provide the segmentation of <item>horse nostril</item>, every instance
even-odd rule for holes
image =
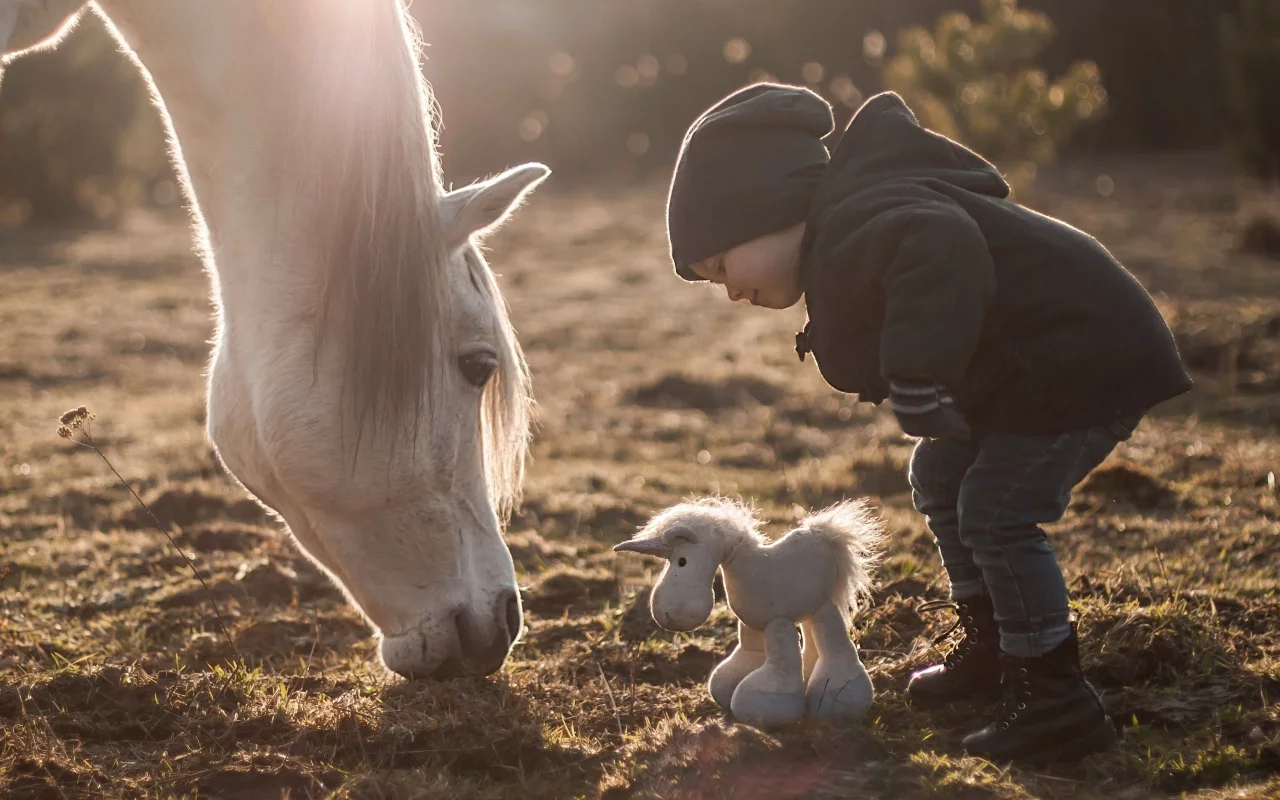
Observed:
[[[470,652],[474,637],[464,611],[454,611],[453,618],[454,625],[458,635],[458,639],[460,650],[463,654]]]
[[[508,636],[508,642],[514,642],[520,634],[522,626],[522,615],[518,595],[513,591],[506,595],[505,603],[500,603],[500,614],[505,614],[505,625]],[[503,621],[502,616],[499,621]]]

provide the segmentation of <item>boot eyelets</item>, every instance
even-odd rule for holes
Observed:
[[[1026,704],[1024,703],[1018,703],[1017,706],[1016,706],[1018,710],[1025,710],[1026,708]]]
[[[999,726],[1001,730],[1007,730],[1011,727],[1010,726],[1008,722],[1001,722]]]

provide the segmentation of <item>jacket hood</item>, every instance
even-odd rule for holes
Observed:
[[[855,114],[833,153],[827,175],[840,177],[827,183],[839,184],[823,188],[845,196],[885,180],[901,178],[932,178],[975,193],[1002,198],[1009,196],[1010,188],[995,166],[978,154],[958,143],[923,127],[899,95],[893,92],[884,92],[869,99]]]

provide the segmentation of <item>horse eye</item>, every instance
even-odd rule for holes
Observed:
[[[686,565],[687,561],[688,560],[684,557],[680,557],[678,561],[678,566],[682,567]]]
[[[488,382],[498,365],[497,358],[490,352],[478,352],[458,356],[458,365],[466,381],[476,387],[482,387]]]

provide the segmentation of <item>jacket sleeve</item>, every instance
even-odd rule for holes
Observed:
[[[960,206],[941,198],[885,210],[869,222],[869,252],[880,259],[880,282],[885,294],[885,318],[881,332],[880,363],[884,379],[933,381],[949,387],[961,382],[976,348],[996,288],[994,265],[984,236],[974,220]]]

